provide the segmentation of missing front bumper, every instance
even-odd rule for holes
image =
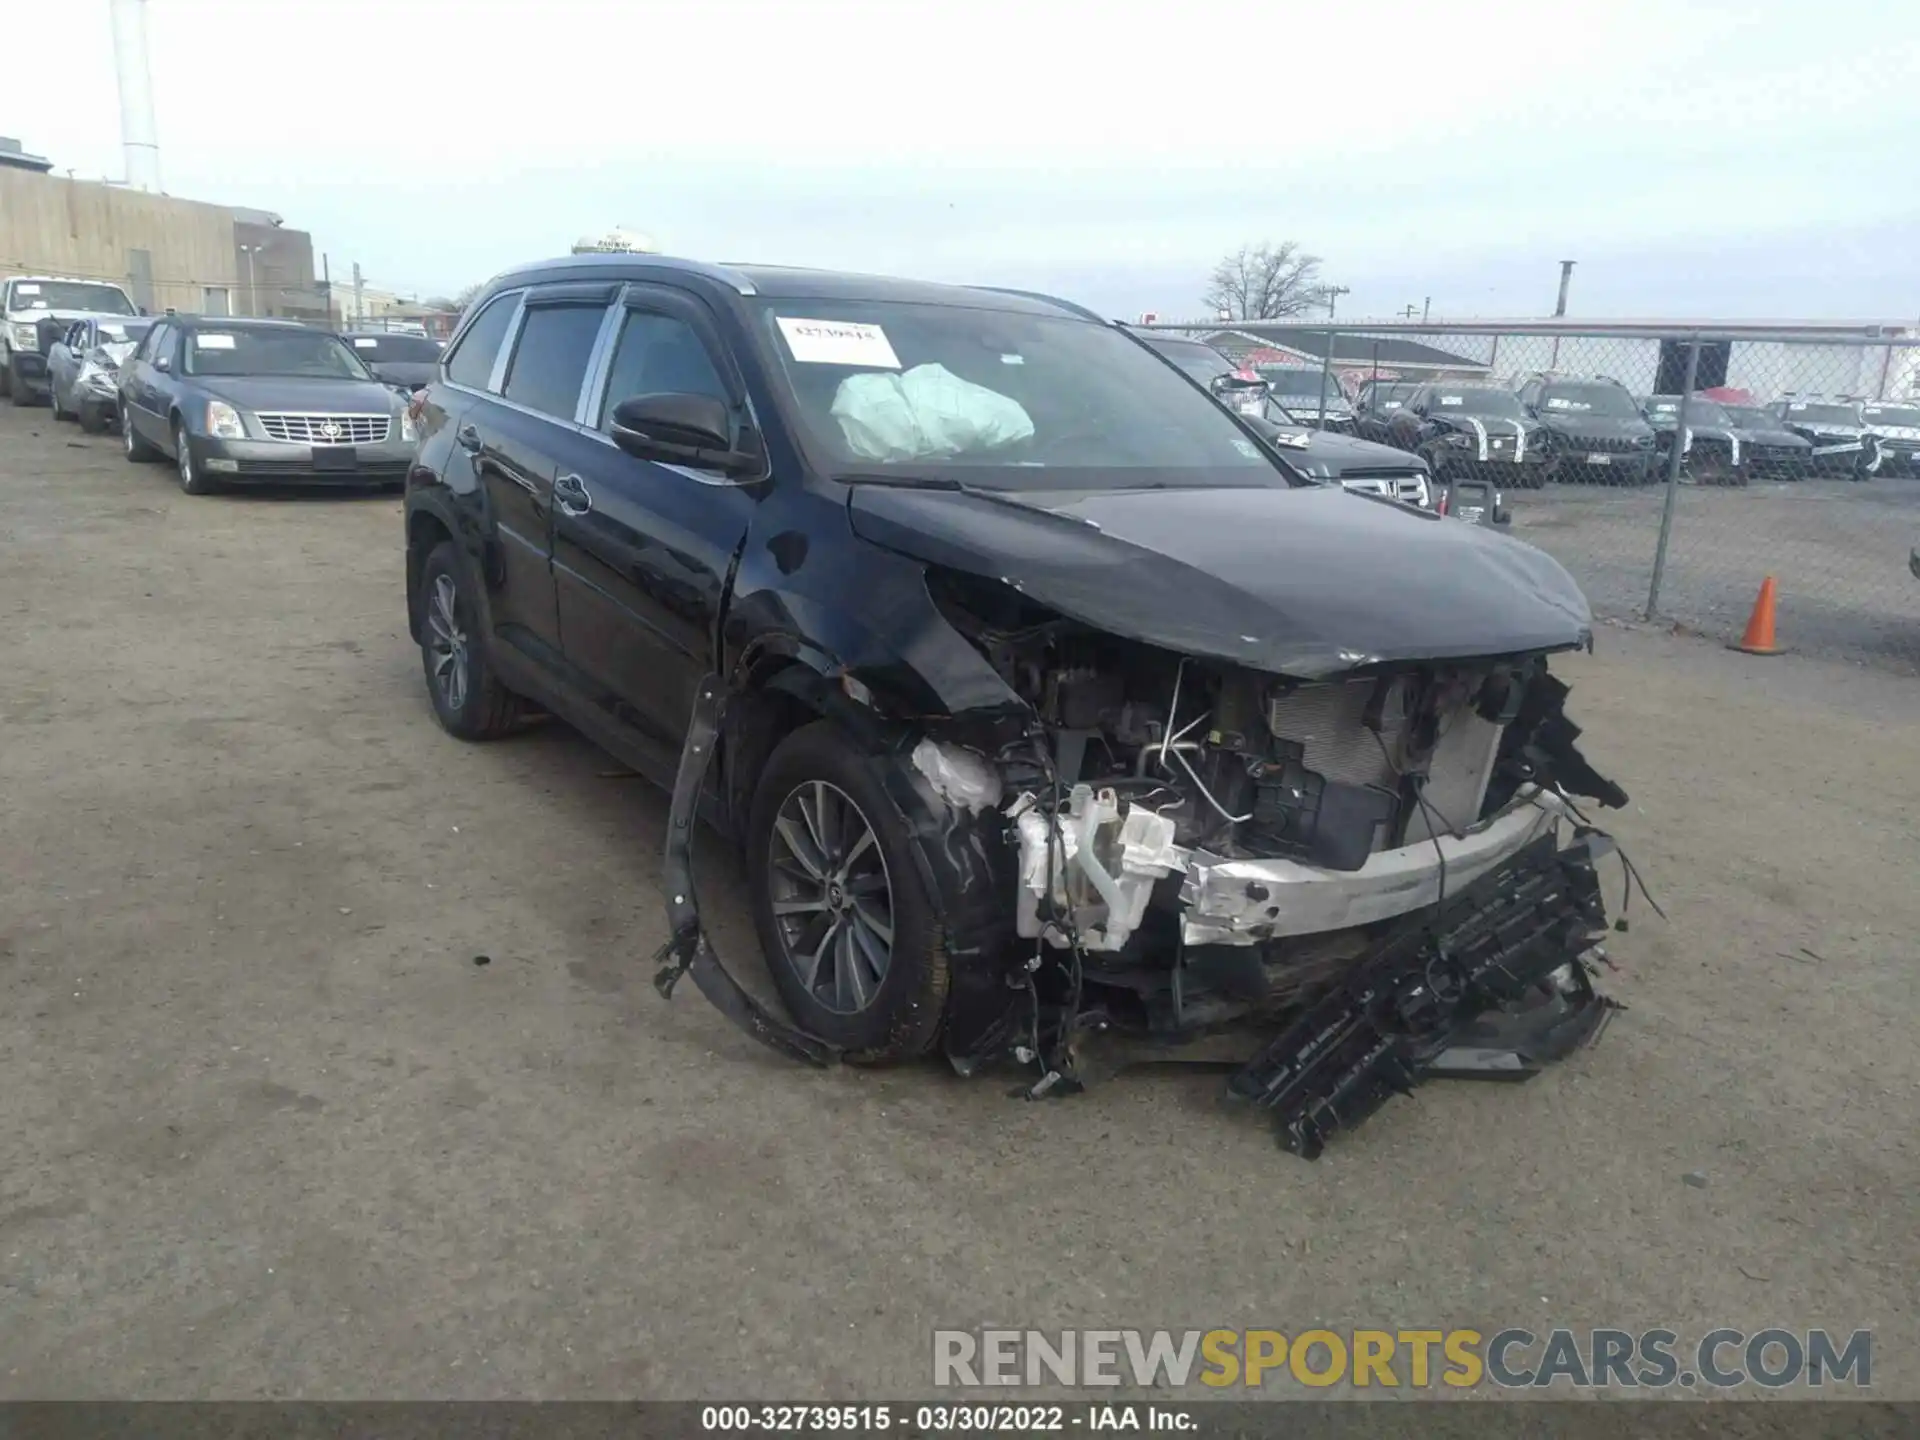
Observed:
[[[1612,847],[1604,837],[1590,832],[1562,850],[1548,833],[1447,898],[1438,914],[1412,914],[1396,926],[1337,985],[1296,1015],[1284,1032],[1231,1077],[1230,1095],[1271,1111],[1283,1147],[1308,1159],[1318,1157],[1332,1134],[1358,1125],[1395,1094],[1405,1094],[1434,1074],[1523,1078],[1544,1061],[1558,1058],[1596,1036],[1612,1003],[1592,991],[1583,957],[1593,950],[1607,923],[1594,861]]]

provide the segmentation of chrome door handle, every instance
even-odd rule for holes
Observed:
[[[593,499],[579,475],[569,474],[560,477],[556,480],[553,491],[556,502],[563,514],[576,517],[591,512]]]

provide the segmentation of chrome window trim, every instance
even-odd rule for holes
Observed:
[[[501,346],[494,359],[487,383],[487,393],[502,397],[505,378],[518,343],[526,312],[528,291],[524,289],[518,292],[513,312],[503,333]]]
[[[575,424],[588,428],[596,428],[602,396],[607,383],[612,355],[622,329],[626,312],[624,291],[620,291],[608,305],[592,350],[574,415]]]

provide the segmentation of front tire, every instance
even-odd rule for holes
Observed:
[[[75,418],[74,413],[62,406],[57,383],[50,378],[49,383],[49,399],[52,410],[53,418],[57,421],[69,420]]]
[[[176,467],[181,490],[187,495],[198,497],[212,493],[214,487],[202,474],[194,459],[189,435],[182,423],[176,422],[173,433],[176,450]]]
[[[18,370],[16,362],[10,360],[6,372],[8,390],[12,405],[17,408],[29,408],[37,402],[27,382]]]
[[[76,418],[80,427],[83,432],[92,435],[103,434],[107,426],[100,406],[96,403],[83,400],[77,403]]]
[[[791,734],[771,755],[756,787],[745,839],[754,922],[775,984],[800,1028],[843,1048],[850,1062],[877,1065],[909,1061],[932,1049],[944,1020],[951,978],[941,930],[917,869],[908,832],[867,759],[842,728],[822,720]]]
[[[129,417],[123,414],[121,427],[123,438],[123,455],[131,463],[143,463],[152,461],[158,458],[159,453],[156,448],[139,435]]]
[[[453,542],[443,541],[430,552],[422,569],[420,630],[423,670],[436,718],[447,732],[465,741],[480,742],[501,738],[517,729],[523,716],[522,703],[495,678],[482,641],[477,602],[470,579]]]

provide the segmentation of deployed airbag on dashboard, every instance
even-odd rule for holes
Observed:
[[[887,373],[858,373],[840,382],[831,409],[851,450],[863,459],[885,461],[928,459],[992,450],[1033,436],[1035,426],[1024,408],[1008,396],[958,377],[937,363],[916,366],[902,375]]]

